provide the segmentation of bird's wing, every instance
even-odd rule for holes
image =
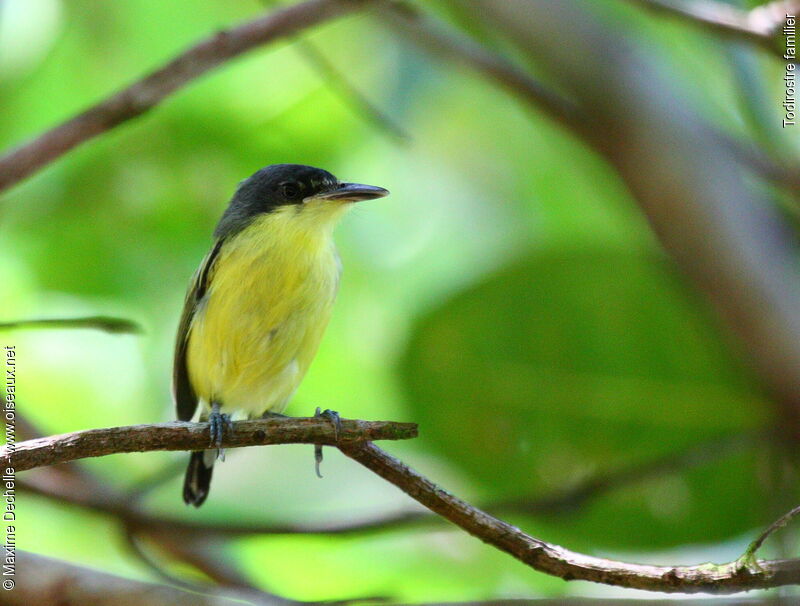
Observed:
[[[216,242],[212,250],[204,259],[194,276],[186,297],[177,335],[175,350],[173,373],[173,393],[178,419],[184,421],[191,420],[197,407],[197,396],[191,384],[188,372],[186,356],[192,321],[198,305],[207,292],[213,272],[214,265],[222,246],[224,239],[220,238]]]

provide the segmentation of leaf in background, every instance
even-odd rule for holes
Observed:
[[[552,494],[596,473],[632,466],[707,441],[761,427],[767,417],[766,404],[701,303],[657,257],[642,254],[587,250],[570,252],[542,252],[485,280],[428,315],[416,326],[403,367],[413,414],[428,445],[479,481],[487,499]],[[652,548],[731,537],[757,524],[755,501],[760,491],[751,456],[737,462],[724,462],[683,475],[669,475],[632,486],[581,509],[578,517],[562,518],[551,540],[604,548]]]

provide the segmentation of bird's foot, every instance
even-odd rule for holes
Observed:
[[[216,403],[212,405],[212,410],[209,416],[209,423],[210,445],[216,447],[217,451],[217,457],[224,462],[225,456],[225,451],[221,447],[223,438],[226,432],[233,430],[233,423],[229,414],[221,413],[219,404]]]
[[[333,425],[334,431],[334,437],[337,442],[342,431],[342,425],[340,415],[335,411],[328,409],[321,411],[320,407],[317,407],[315,413],[315,418],[326,418],[330,420]],[[323,477],[320,471],[320,466],[323,460],[322,444],[315,444],[314,448],[315,462],[315,470],[317,477],[321,478]]]
[[[319,407],[317,407],[314,416],[317,418],[326,418],[330,420],[333,425],[334,431],[334,439],[338,442],[342,429],[342,425],[341,418],[338,412],[328,409],[321,412]]]

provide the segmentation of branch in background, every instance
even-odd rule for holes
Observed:
[[[758,443],[765,434],[753,434],[735,435],[712,440],[689,448],[682,452],[670,453],[655,459],[624,468],[600,473],[548,497],[535,499],[529,498],[516,499],[495,503],[485,508],[491,513],[519,513],[536,515],[562,513],[575,510],[585,505],[590,500],[613,490],[636,484],[654,478],[678,472],[714,461]]]
[[[235,598],[252,598],[255,603],[282,604],[289,605],[298,603],[274,594],[267,593],[255,587],[231,564],[223,551],[218,548],[210,555],[206,545],[214,539],[204,532],[175,534],[175,525],[150,525],[146,519],[139,524],[132,521],[136,518],[135,506],[130,506],[135,496],[118,494],[78,461],[38,469],[33,474],[33,484],[58,496],[54,497],[61,503],[70,502],[68,495],[77,496],[108,507],[115,503],[118,509],[109,511],[122,526],[126,542],[132,553],[160,578],[173,585],[195,592],[215,593],[215,587],[189,583],[169,573],[141,544],[137,531],[175,559],[193,567],[218,584],[236,592]],[[17,435],[30,439],[43,437],[42,433],[22,415],[17,413],[16,421]],[[20,478],[17,483],[18,488],[25,489],[25,480]],[[127,516],[121,512],[130,510],[131,514]]]
[[[394,530],[415,525],[440,523],[442,519],[426,511],[414,511],[388,514],[380,517],[344,522],[327,521],[320,524],[297,523],[293,524],[225,523],[202,523],[150,514],[136,504],[141,499],[143,491],[139,484],[134,491],[123,494],[110,494],[107,490],[99,491],[86,490],[83,486],[58,482],[40,474],[63,468],[60,466],[41,470],[36,474],[18,480],[19,488],[37,495],[116,517],[128,527],[160,538],[171,531],[208,537],[232,537],[256,535],[361,535]],[[613,490],[715,460],[741,448],[755,444],[760,435],[744,435],[721,439],[702,444],[683,452],[675,453],[631,467],[599,474],[548,496],[523,498],[486,504],[485,509],[494,514],[553,515],[564,514],[574,511],[591,500]],[[157,475],[159,484],[183,472],[186,462],[180,461],[180,467],[170,465]],[[154,485],[148,482],[143,490],[150,490]]]
[[[9,152],[0,159],[0,193],[43,167],[78,145],[152,109],[167,97],[201,75],[225,62],[254,48],[359,9],[368,0],[307,0],[217,34],[198,43],[153,73],[31,141]]]
[[[716,129],[710,129],[708,135],[731,153],[743,167],[748,167],[765,180],[783,188],[800,201],[800,166],[792,166],[781,161],[776,161],[769,157],[761,147],[749,141],[742,141]]]
[[[373,124],[381,131],[386,133],[400,143],[407,144],[411,141],[411,136],[398,124],[357,89],[344,75],[311,41],[300,38],[296,38],[295,43],[298,50],[311,66],[319,72],[333,90],[338,91],[340,97],[353,108],[355,114]]]
[[[82,329],[88,328],[116,334],[139,334],[143,332],[142,326],[132,320],[103,316],[93,316],[81,318],[64,318],[23,320],[10,322],[0,322],[0,330],[27,329],[36,329],[40,328],[51,329],[71,329],[75,328]]]
[[[245,604],[264,606],[286,606],[285,602],[250,596],[243,592],[223,590],[215,591],[213,595],[205,595],[156,584],[132,580],[24,551],[17,551],[17,586],[12,590],[3,592],[3,604],[9,606],[105,606],[235,606]],[[494,600],[483,602],[471,602],[453,603],[453,606],[518,606],[530,603],[539,606],[618,606],[621,600],[615,599],[563,598],[536,600]],[[719,599],[702,601],[710,606],[757,606],[763,604],[763,600],[738,599]],[[648,606],[653,604],[652,600],[640,600],[634,599],[623,602],[630,606]],[[686,601],[664,600],[657,603],[664,606],[682,606]],[[336,605],[343,602],[334,601],[323,604]]]
[[[462,35],[457,35],[410,5],[403,3],[391,3],[385,6],[389,9],[380,15],[383,21],[405,37],[410,39],[433,54],[443,56],[459,65],[466,65],[488,77],[508,91],[543,110],[553,119],[571,130],[582,129],[584,124],[581,110],[574,102],[550,89],[501,56],[493,53],[481,45]]]
[[[628,0],[645,8],[675,16],[715,33],[723,34],[736,39],[758,44],[783,59],[783,50],[779,38],[784,22],[786,14],[796,14],[800,9],[800,3],[795,0],[777,0],[747,11],[717,0]]]
[[[217,586],[225,588],[227,596],[256,604],[292,606],[304,603],[262,591],[254,586],[233,567],[220,557],[221,546],[199,537],[190,539],[169,534],[157,537],[152,534],[148,537],[157,543],[158,547],[166,551],[177,560],[188,564],[200,571],[216,584],[189,582],[170,573],[147,551],[140,538],[129,528],[125,528],[125,537],[127,544],[140,560],[159,578],[169,584],[185,590],[205,594],[212,594],[217,590]]]
[[[59,465],[45,468],[41,470],[40,476],[47,480],[42,483],[51,486],[57,486],[60,490],[64,489],[68,490],[72,489],[81,494],[91,494],[102,500],[107,497],[107,490],[104,483],[93,473],[78,462],[73,461]],[[46,436],[27,416],[22,414],[18,400],[14,422],[16,440],[32,440],[42,438]]]
[[[208,423],[171,422],[170,423],[94,429],[20,442],[10,450],[7,445],[0,449],[0,467],[13,467],[17,472],[88,457],[103,456],[117,453],[180,450],[202,450],[209,447]],[[223,439],[221,446],[227,448],[273,444],[302,443],[334,446],[341,442],[392,439],[409,439],[417,436],[417,424],[342,419],[341,429],[337,432],[330,420],[317,418],[287,418],[237,421]]]
[[[440,56],[459,65],[466,65],[529,105],[542,111],[600,154],[604,151],[592,138],[592,119],[575,100],[563,96],[534,79],[513,63],[476,42],[443,26],[414,8],[400,2],[387,5],[390,10],[380,14],[385,22],[403,36],[436,56]],[[718,143],[735,154],[740,163],[767,181],[784,188],[800,200],[800,168],[776,161],[751,142],[741,141],[727,134],[707,126],[708,135],[713,136]]]
[[[3,590],[2,603],[7,606],[93,606],[242,606],[241,596],[237,592],[215,591],[213,595],[203,595],[170,587],[128,579],[24,551],[16,550],[16,586],[10,590]],[[286,601],[273,601],[263,598],[257,602],[249,599],[245,603],[261,606],[286,606]]]
[[[387,134],[400,143],[407,144],[411,139],[410,135],[398,124],[384,112],[369,100],[357,87],[353,85],[341,70],[312,42],[298,35],[294,40],[294,45],[307,62],[326,82],[331,89],[337,93],[344,103],[350,106],[356,116],[362,118],[376,126],[378,130]],[[274,3],[270,0],[262,0],[265,5],[274,7]]]
[[[340,443],[341,450],[395,485],[437,514],[538,570],[569,580],[580,579],[627,587],[661,591],[688,592],[705,591],[723,593],[800,583],[800,560],[760,561],[751,569],[738,562],[720,566],[671,567],[645,566],[611,561],[578,554],[533,538],[514,527],[494,518],[447,493],[397,460],[384,453],[370,443]],[[213,526],[149,516],[125,499],[109,493],[91,494],[84,490],[68,491],[61,484],[41,489],[42,483],[35,479],[47,470],[41,470],[33,475],[34,481],[20,479],[20,488],[115,515],[128,529],[156,541],[171,554],[176,541],[186,544],[187,534],[205,540],[261,531],[256,527]],[[172,553],[203,571],[209,562],[200,561],[204,556],[192,548],[190,553]],[[245,591],[239,583],[233,587]],[[269,527],[274,534],[276,527]]]
[[[513,526],[495,518],[457,498],[370,443],[340,445],[341,451],[391,483],[435,513],[445,518],[486,543],[510,555],[534,569],[567,580],[583,580],[612,585],[654,591],[689,593],[706,592],[724,594],[754,589],[775,587],[800,583],[800,560],[758,561],[758,567],[748,568],[736,562],[723,565],[675,566],[652,566],[621,562],[579,554],[532,537]]]
[[[520,50],[547,67],[551,76],[588,108],[590,129],[585,136],[594,148],[601,151],[626,184],[665,250],[717,309],[764,385],[781,409],[785,435],[800,436],[800,290],[796,260],[800,254],[796,238],[767,197],[740,170],[741,157],[710,134],[708,123],[687,103],[682,90],[663,76],[666,67],[652,51],[635,39],[622,37],[580,3],[563,0],[557,3],[508,0],[497,2],[485,0],[468,4],[519,46]],[[574,42],[565,47],[564,39]]]
[[[228,60],[251,49],[355,10],[369,0],[309,0],[304,3],[287,7],[272,14],[223,32],[201,42],[177,57],[159,70],[47,132],[0,157],[0,192],[12,186],[55,160],[78,145],[150,110],[171,94],[201,75]],[[470,66],[511,92],[546,112],[552,118],[579,134],[589,125],[576,104],[544,86],[508,61],[465,37],[456,37],[407,5],[391,3],[386,6],[387,21],[407,37],[433,52]],[[767,178],[778,176],[778,183],[797,189],[797,172],[788,167],[772,166],[768,159],[751,167]]]

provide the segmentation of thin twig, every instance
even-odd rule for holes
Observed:
[[[434,54],[444,56],[458,64],[466,65],[485,75],[508,91],[543,110],[553,119],[572,130],[582,130],[583,124],[580,108],[571,100],[559,94],[533,78],[509,61],[463,35],[457,35],[407,3],[392,2],[386,5],[388,9],[380,14],[383,21],[401,34]]]
[[[793,509],[779,518],[760,534],[748,547],[743,556],[747,560],[754,560],[756,553],[770,535],[783,528],[788,524],[796,517],[800,514],[800,505]]]
[[[681,471],[720,459],[743,448],[754,444],[766,434],[763,433],[751,433],[727,436],[708,441],[689,448],[681,452],[667,454],[658,458],[618,469],[599,473],[550,496],[533,499],[524,497],[490,504],[486,509],[493,514],[501,513],[546,514],[563,513],[576,510],[586,505],[589,500],[607,492],[654,478]]]
[[[731,593],[752,589],[774,587],[800,583],[800,560],[759,561],[757,569],[745,567],[737,562],[721,565],[677,566],[651,566],[607,560],[573,552],[530,536],[513,526],[495,518],[455,497],[371,443],[340,445],[342,452],[393,484],[435,513],[444,517],[474,536],[539,571],[568,580],[582,580],[653,591],[692,593],[700,592]]]
[[[57,318],[47,319],[43,318],[8,322],[0,322],[0,330],[27,329],[71,329],[75,328],[82,329],[93,329],[116,334],[138,334],[143,332],[142,326],[131,320],[105,316],[92,316],[80,318]]]
[[[200,584],[187,581],[167,571],[143,545],[141,537],[137,536],[133,529],[129,527],[124,527],[124,538],[127,546],[140,561],[157,577],[170,585],[189,591],[202,593],[209,588]]]
[[[355,115],[374,125],[379,131],[387,134],[399,143],[408,144],[412,138],[409,133],[363,94],[333,62],[312,41],[297,35],[294,39],[294,46],[310,66],[321,76],[344,103],[351,107]],[[271,0],[261,0],[266,6],[274,6],[275,2]]]
[[[125,537],[127,544],[135,554],[157,577],[170,584],[185,590],[207,594],[216,591],[218,586],[224,588],[228,596],[246,600],[251,603],[268,606],[279,605],[288,606],[305,604],[303,602],[292,600],[261,590],[253,585],[236,570],[230,567],[221,555],[224,551],[215,546],[213,552],[203,545],[199,545],[197,540],[187,541],[185,537],[178,538],[173,535],[162,536],[157,539],[159,547],[167,551],[178,560],[189,564],[201,572],[218,585],[189,582],[170,573],[150,554],[142,543],[141,537],[137,536],[130,528],[126,528]],[[152,534],[149,538],[156,540]]]
[[[203,595],[174,588],[125,578],[24,551],[16,550],[16,585],[13,589],[3,592],[2,603],[7,606],[49,606],[56,604],[64,606],[242,606],[241,596],[235,591],[215,590],[212,595]],[[264,598],[258,602],[259,606],[286,606],[284,601],[270,602]],[[244,604],[255,604],[249,598]]]
[[[295,43],[298,51],[326,80],[334,91],[338,91],[339,95],[345,102],[353,107],[354,113],[376,126],[380,131],[388,134],[396,141],[407,145],[411,140],[411,136],[404,129],[382,110],[373,103],[345,77],[343,73],[309,40],[298,38]]]
[[[173,422],[169,423],[93,429],[31,440],[0,448],[0,468],[13,467],[17,472],[89,457],[104,456],[117,453],[178,450],[202,450],[209,447],[208,423]],[[417,436],[417,424],[380,421],[342,420],[341,430],[337,432],[327,419],[313,418],[291,418],[287,417],[236,422],[226,434],[220,446],[226,448],[272,444],[294,443],[336,445],[340,442],[391,439],[409,439]]]
[[[0,191],[5,190],[43,167],[78,145],[150,110],[170,95],[213,68],[256,47],[294,34],[302,30],[359,9],[368,0],[309,0],[299,4],[291,5],[228,30],[224,30],[196,44],[156,71],[67,121],[0,157]]]

